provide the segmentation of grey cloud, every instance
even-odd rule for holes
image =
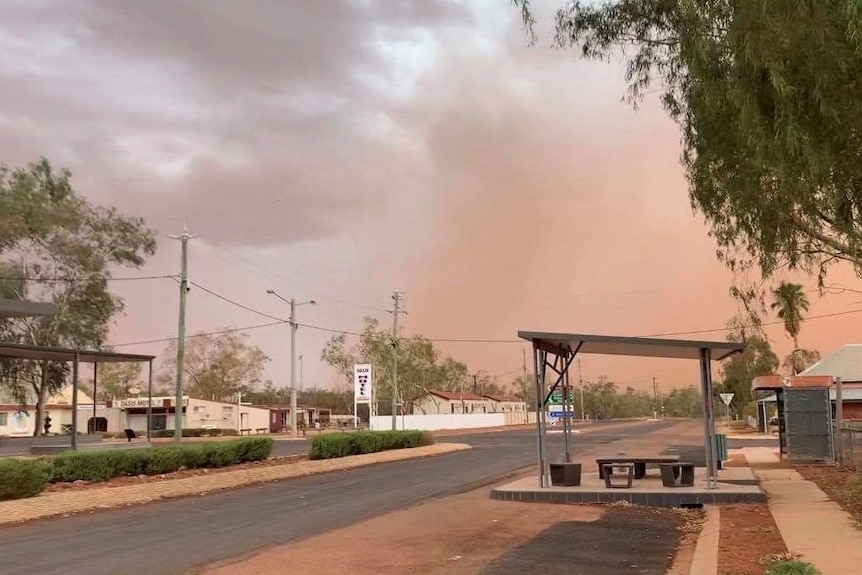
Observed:
[[[390,124],[398,103],[387,95],[386,82],[397,82],[393,63],[378,48],[385,29],[426,30],[468,23],[472,15],[458,3],[438,2],[176,2],[164,0],[133,3],[111,1],[18,3],[5,7],[0,29],[0,45],[14,45],[14,55],[0,61],[0,81],[6,87],[0,98],[0,127],[9,128],[0,135],[0,162],[28,162],[33,149],[74,170],[78,187],[95,198],[145,216],[153,227],[170,230],[183,220],[197,220],[201,230],[237,243],[269,244],[336,233],[356,213],[373,208],[397,187],[391,179],[410,170],[396,157],[406,131]],[[369,75],[384,79],[384,89],[364,82]]]

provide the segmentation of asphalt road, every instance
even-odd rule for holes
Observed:
[[[127,509],[112,510],[0,528],[0,553],[4,571],[18,575],[103,574],[170,575],[188,572],[209,563],[247,554],[268,546],[289,542],[341,527],[431,498],[459,493],[488,484],[535,463],[535,434],[527,430],[454,436],[441,440],[469,443],[474,449],[431,458],[401,461],[200,496],[169,500]],[[621,439],[656,434],[677,422],[641,422],[620,427],[611,423],[593,423],[589,432],[577,436],[577,453],[588,453]],[[550,455],[561,449],[561,435],[550,435]],[[299,449],[304,442],[278,442],[280,450]]]

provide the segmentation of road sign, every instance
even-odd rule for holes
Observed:
[[[720,394],[719,394],[721,399],[724,403],[728,408],[735,394],[731,393],[722,393]]]
[[[553,405],[562,405],[563,401],[563,396],[562,391],[554,391],[549,399],[548,404]],[[568,403],[573,405],[575,396],[573,390],[570,390]]]
[[[565,418],[563,417],[571,418],[575,418],[575,411],[562,412],[564,411],[550,411],[548,415],[552,418]]]
[[[372,369],[370,364],[355,364],[354,369],[355,403],[371,403],[372,385],[371,379],[372,375]]]

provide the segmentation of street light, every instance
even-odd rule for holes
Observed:
[[[291,328],[291,375],[290,382],[291,404],[291,432],[294,437],[298,437],[297,422],[297,399],[296,376],[296,346],[295,342],[298,325],[297,326],[295,311],[296,307],[307,304],[312,305],[316,305],[316,301],[312,300],[297,303],[294,298],[287,299],[282,296],[272,289],[267,289],[267,294],[272,295],[289,304],[290,308],[289,324]]]

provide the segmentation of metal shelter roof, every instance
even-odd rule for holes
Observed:
[[[753,379],[751,386],[751,392],[770,390],[802,388],[802,389],[819,388],[830,388],[833,384],[833,376],[813,375],[783,376],[781,375],[768,375],[766,376],[758,376]]]
[[[106,351],[86,350],[37,346],[29,346],[0,342],[0,357],[30,360],[65,361],[76,361],[90,363],[100,363],[149,362],[156,358],[151,355],[129,354]]]
[[[56,314],[57,310],[56,305],[49,303],[20,301],[18,300],[0,299],[0,319],[10,318],[31,317],[51,316]]]
[[[518,331],[518,337],[536,343],[539,348],[551,354],[557,354],[561,346],[567,351],[590,354],[638,356],[665,358],[689,359],[698,360],[702,349],[709,349],[711,359],[720,361],[735,353],[743,352],[744,344],[733,342],[714,342],[691,340],[682,340],[578,334],[567,334],[529,331]]]

